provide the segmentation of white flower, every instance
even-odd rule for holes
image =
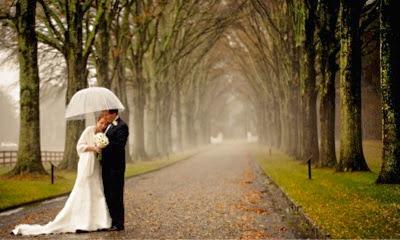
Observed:
[[[109,141],[106,135],[104,135],[106,134],[101,132],[96,134],[95,135],[95,145],[100,148],[101,148],[101,149],[106,147],[109,143]]]
[[[117,126],[118,122],[117,121],[119,117],[118,114],[112,123],[114,125],[112,126]]]

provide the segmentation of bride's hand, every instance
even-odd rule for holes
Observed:
[[[95,146],[88,146],[86,150],[87,151],[92,151],[97,153],[101,153],[101,149],[99,147]]]
[[[95,152],[99,154],[101,153],[101,149],[99,147],[95,146],[93,146],[94,153]]]

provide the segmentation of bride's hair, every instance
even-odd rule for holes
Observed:
[[[97,122],[104,117],[105,117],[105,114],[104,113],[100,113],[96,118],[96,122]]]

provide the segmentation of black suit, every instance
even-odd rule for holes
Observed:
[[[111,124],[110,128],[107,130],[106,135],[109,139],[109,143],[102,151],[102,176],[105,196],[112,221],[112,225],[120,228],[124,228],[124,205],[123,200],[124,184],[125,162],[125,146],[129,134],[128,125],[118,117],[116,126]]]

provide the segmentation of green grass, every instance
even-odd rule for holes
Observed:
[[[51,185],[50,176],[19,176],[10,178],[3,175],[12,169],[9,167],[1,167],[0,170],[0,182],[0,210],[17,205],[51,197],[70,192],[75,181],[76,176],[76,172],[72,171],[62,171],[56,169],[55,174],[56,174],[55,183]],[[187,151],[189,152],[178,153],[170,156],[170,158],[162,158],[146,161],[128,164],[126,166],[125,176],[129,177],[155,170],[167,166],[176,162],[188,158],[194,154],[199,150]],[[45,168],[49,171],[49,166],[45,164]]]
[[[307,215],[334,238],[400,238],[400,185],[379,185],[375,184],[381,161],[381,144],[373,141],[366,141],[363,146],[367,161],[372,171],[368,173],[336,173],[330,169],[312,169],[313,179],[307,180],[307,167],[282,153],[274,150],[271,157],[267,157],[261,151],[257,151],[256,158],[264,170],[297,204],[302,206]]]

